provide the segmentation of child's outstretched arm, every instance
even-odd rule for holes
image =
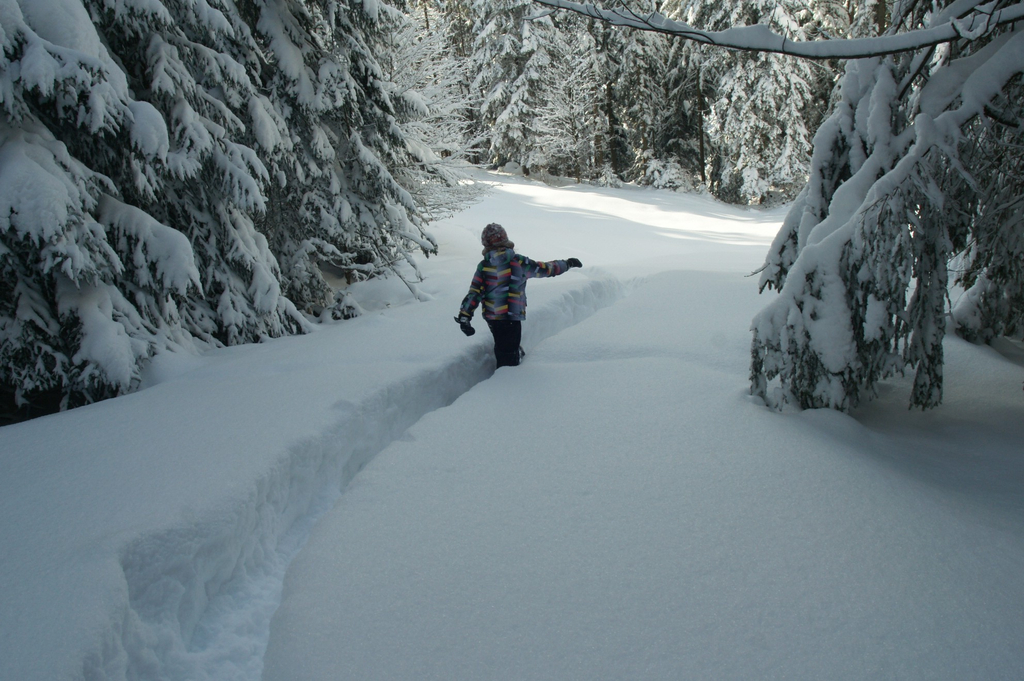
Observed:
[[[522,269],[527,278],[540,278],[557,276],[565,272],[574,267],[578,268],[582,267],[581,261],[576,258],[569,258],[564,260],[544,261],[534,261],[525,256],[520,256],[522,261]]]

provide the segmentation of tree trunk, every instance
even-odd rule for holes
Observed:
[[[704,137],[705,135],[704,126],[704,111],[705,103],[701,85],[700,77],[698,75],[697,84],[698,108],[697,106],[698,124],[699,150],[699,162],[702,185],[707,185],[706,168],[705,145]]]

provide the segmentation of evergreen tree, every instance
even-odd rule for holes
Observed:
[[[439,4],[438,11],[444,18],[444,25],[442,31],[451,56],[460,60],[468,60],[474,52],[475,36],[475,3],[471,0],[436,0]]]
[[[620,88],[629,86],[621,81],[623,45],[621,31],[603,22],[590,21],[589,28],[595,47],[589,67],[600,87],[598,99],[593,103],[600,126],[595,136],[595,178],[606,183],[615,183],[624,178],[633,161],[626,130],[620,120]]]
[[[394,27],[387,35],[383,61],[386,79],[394,89],[393,98],[403,114],[399,124],[409,154],[395,168],[396,179],[409,190],[421,212],[434,218],[445,215],[473,195],[469,184],[463,183],[468,158],[473,149],[469,113],[473,105],[466,87],[470,79],[467,57],[459,56],[453,46],[455,30],[448,16],[425,1],[417,12],[395,21]]]
[[[90,0],[95,25],[122,64],[132,64],[127,73],[131,90],[146,99],[137,106],[151,113],[145,120],[158,137],[160,154],[134,157],[129,165],[122,162],[123,151],[117,144],[95,148],[91,140],[78,138],[69,143],[80,158],[89,158],[92,165],[110,176],[128,204],[183,233],[191,244],[202,284],[198,295],[189,297],[183,309],[183,322],[190,333],[211,343],[237,344],[303,330],[307,323],[281,292],[281,268],[264,233],[257,228],[256,217],[267,210],[268,167],[254,147],[261,129],[259,83],[262,54],[242,16],[228,8],[197,12],[188,3],[167,3],[163,12],[152,13]]]
[[[541,111],[537,122],[539,134],[537,143],[544,152],[549,172],[573,177],[579,181],[594,174],[595,153],[594,142],[599,123],[593,103],[600,95],[600,88],[587,57],[593,50],[590,33],[585,29],[585,20],[570,16],[557,22],[557,31],[554,36],[556,52],[563,56],[551,65],[547,101]]]
[[[277,180],[271,191],[272,208],[263,224],[284,266],[288,294],[302,307],[314,313],[331,306],[335,317],[347,317],[355,312],[343,292],[336,301],[322,274],[323,264],[344,275],[349,283],[393,271],[396,263],[409,261],[410,247],[432,253],[437,247],[424,232],[413,198],[390,171],[407,160],[409,154],[400,124],[417,107],[415,102],[396,95],[375,55],[388,53],[386,39],[402,16],[384,3],[294,1],[259,4],[255,27],[271,58],[267,81],[268,99],[280,116],[289,139],[279,144],[279,135],[271,134],[263,146],[274,158],[273,167]]]
[[[192,348],[197,339],[212,344],[247,342],[309,328],[293,301],[310,312],[333,301],[319,266],[327,260],[353,279],[384,273],[416,248],[432,251],[435,244],[424,234],[414,200],[390,172],[410,157],[400,124],[414,106],[385,81],[376,59],[394,9],[379,3],[287,0],[246,3],[116,3],[94,0],[35,0],[11,6],[1,14],[3,117],[0,126],[0,196],[9,206],[0,233],[0,360],[0,384],[7,399],[22,405],[43,400],[66,407],[126,392],[138,384],[142,362],[162,349]]]
[[[553,62],[550,49],[554,27],[550,17],[538,14],[531,0],[478,0],[474,6],[476,19],[476,39],[472,63],[476,78],[473,86],[479,96],[481,117],[490,135],[489,161],[499,166],[513,160],[527,168],[544,165],[543,150],[536,144],[535,123],[546,101],[545,87],[548,81],[548,70]]]
[[[946,160],[934,173],[943,196],[943,218],[949,222],[957,282],[965,291],[953,304],[952,315],[957,333],[972,342],[988,342],[1000,336],[1024,338],[1024,137],[1022,133],[1024,92],[1020,80],[1010,82],[988,107],[988,115],[973,120],[965,131],[959,154],[960,169]],[[960,168],[968,169],[971,175],[965,175]]]
[[[481,65],[472,59],[476,45],[477,6],[474,0],[438,0],[440,13],[444,20],[443,32],[446,51],[451,57],[460,61],[464,75],[459,99],[467,102],[467,108],[460,114],[460,118],[467,121],[467,137],[470,141],[470,147],[468,158],[472,163],[484,163],[489,151],[487,147],[489,136],[481,114],[481,95],[475,85]]]
[[[149,27],[167,28],[174,20],[163,6],[134,11],[94,8],[98,27],[112,20],[127,24],[124,36],[101,36],[82,3],[42,1],[9,7],[3,14],[3,146],[0,152],[0,192],[7,204],[0,245],[3,292],[0,305],[0,381],[7,396],[17,405],[40,404],[43,409],[72,406],[130,390],[139,380],[140,362],[157,350],[192,340],[189,332],[212,336],[218,329],[198,292],[203,271],[202,253],[166,224],[182,181],[205,173],[200,190],[230,196],[220,214],[206,213],[210,224],[225,214],[235,215],[258,204],[262,167],[252,154],[224,139],[225,128],[196,110],[210,111],[230,127],[232,121],[196,91],[181,94],[166,113],[146,101],[133,100],[132,91],[158,97],[188,73],[175,49]],[[146,49],[136,58],[107,51],[146,39],[149,56],[163,71],[155,87],[132,87],[120,64],[132,64],[132,76],[148,64]],[[281,327],[289,313],[270,295],[259,300],[268,313],[221,317],[223,327]],[[252,238],[233,257],[252,266],[234,276],[258,289],[260,274],[274,263]],[[225,241],[245,242],[247,225],[228,222],[219,226]],[[158,206],[157,196],[171,193],[166,212],[140,210],[129,202]],[[234,63],[216,63],[204,53],[202,66],[234,72]],[[180,31],[173,36],[184,52],[192,46]]]
[[[772,193],[785,197],[793,196],[807,178],[810,135],[806,120],[814,102],[812,89],[815,82],[815,67],[805,60],[794,60],[760,52],[725,52],[717,51],[712,64],[704,67],[705,85],[703,95],[708,98],[707,134],[719,158],[713,161],[715,194],[728,201],[764,203]],[[730,27],[764,24],[781,31],[791,40],[806,40],[804,27],[811,17],[793,2],[759,0],[729,5],[698,2],[678,7],[678,15],[689,23],[715,31]],[[690,52],[700,52],[702,47],[691,43]]]
[[[622,33],[625,40],[622,59],[622,80],[630,85],[619,90],[619,104],[622,111],[621,115],[631,150],[633,168],[628,174],[629,180],[645,179],[648,164],[653,160],[661,160],[666,155],[661,146],[663,114],[668,105],[667,92],[665,85],[668,67],[668,44],[663,34],[637,31],[626,31]]]
[[[888,33],[960,20],[962,37],[948,48],[928,49],[899,56],[866,58],[848,63],[839,105],[816,135],[811,179],[788,215],[770,251],[761,280],[762,288],[778,288],[780,295],[754,320],[752,390],[772,404],[791,400],[804,407],[850,408],[873,395],[879,380],[896,373],[915,371],[910,404],[924,408],[939,404],[942,395],[943,337],[946,325],[948,263],[957,248],[966,249],[964,283],[973,285],[954,315],[963,333],[983,339],[997,333],[1019,332],[1022,275],[1019,207],[1020,177],[1005,153],[1020,144],[1019,76],[1024,70],[1018,30],[988,26],[971,32],[972,20],[956,16],[963,9],[953,3],[935,12],[913,5],[899,5]]]
[[[705,50],[680,39],[669,39],[666,57],[664,89],[665,104],[662,111],[659,127],[661,134],[659,146],[662,154],[677,164],[682,172],[692,178],[699,178],[700,184],[706,186],[707,180],[707,159],[709,151],[705,120],[708,109],[706,93],[708,81],[715,72]],[[662,4],[662,9],[669,17],[678,18],[685,9],[677,0],[671,0]]]

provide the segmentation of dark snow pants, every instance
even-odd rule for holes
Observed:
[[[520,362],[521,321],[503,320],[487,320],[488,325],[494,338],[494,350],[497,367],[508,366],[517,366]]]

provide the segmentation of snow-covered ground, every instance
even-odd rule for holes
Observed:
[[[924,414],[905,410],[907,385],[892,381],[881,398],[850,417],[832,412],[771,413],[746,393],[750,319],[763,303],[748,273],[757,267],[782,215],[741,211],[700,198],[633,189],[553,188],[504,177],[483,202],[433,228],[442,254],[425,262],[424,302],[414,303],[395,280],[356,287],[367,315],[304,336],[155,362],[142,392],[0,430],[0,679],[129,678],[157,679],[520,678],[1024,678],[1024,468],[1024,352],[1006,343],[1001,352],[947,340],[947,399],[941,408]],[[520,252],[539,260],[577,256],[586,266],[555,279],[530,282],[525,365],[493,372],[486,329],[467,340],[452,320],[479,256],[478,232],[490,220],[504,223]]]

